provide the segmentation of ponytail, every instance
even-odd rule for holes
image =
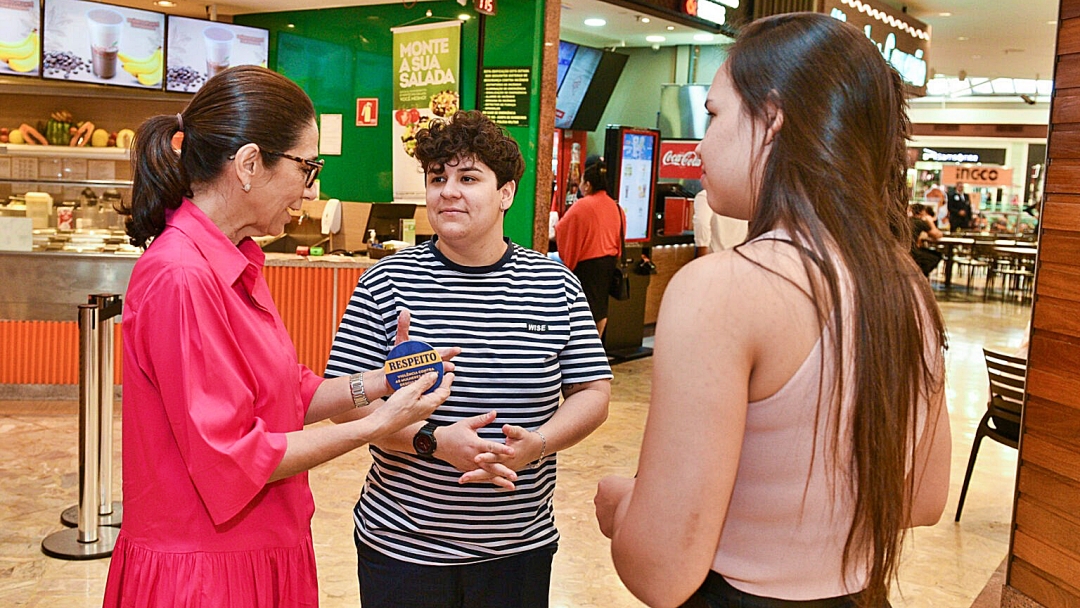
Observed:
[[[590,184],[594,192],[605,191],[610,191],[610,185],[607,172],[607,165],[602,161],[598,161],[591,164],[586,167],[583,175],[582,180]]]
[[[145,248],[152,239],[161,234],[165,227],[165,209],[177,209],[190,190],[190,183],[185,175],[180,162],[180,155],[172,150],[172,137],[181,129],[178,115],[161,115],[150,118],[139,127],[131,149],[133,174],[132,198],[130,204],[122,207],[121,212],[128,215],[125,226],[132,245]]]

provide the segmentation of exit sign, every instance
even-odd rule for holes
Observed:
[[[474,7],[477,12],[491,16],[496,15],[496,0],[474,0]]]

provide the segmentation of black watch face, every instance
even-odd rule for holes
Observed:
[[[423,455],[431,455],[435,450],[435,439],[429,434],[421,432],[416,435],[413,440],[413,446],[417,453]]]

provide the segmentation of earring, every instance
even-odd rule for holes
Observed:
[[[251,188],[251,184],[250,183],[246,183],[242,186],[242,190],[246,193],[246,192],[250,192]]]

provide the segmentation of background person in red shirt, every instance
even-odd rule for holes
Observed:
[[[607,194],[608,184],[606,165],[600,161],[587,166],[582,179],[581,190],[584,196],[572,205],[556,226],[556,240],[560,257],[564,263],[580,280],[599,334],[603,335],[607,319],[609,292],[613,273],[621,250],[621,239],[625,229],[625,216],[618,204]]]

